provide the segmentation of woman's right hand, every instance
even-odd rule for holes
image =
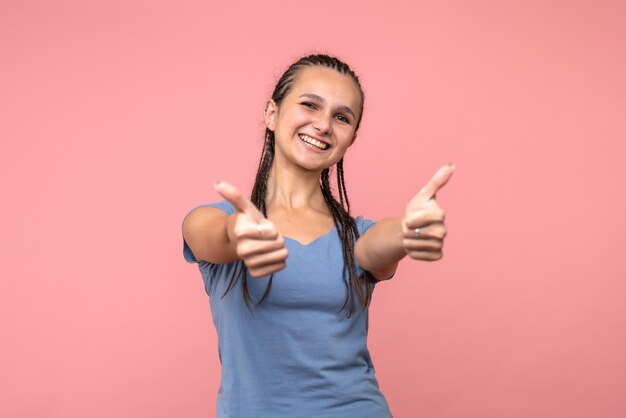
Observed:
[[[242,259],[252,277],[262,277],[279,271],[285,268],[288,254],[283,237],[272,222],[263,215],[250,200],[246,198],[233,186],[225,182],[216,182],[214,186],[218,193],[233,205],[236,211],[227,221],[227,235],[238,257]]]

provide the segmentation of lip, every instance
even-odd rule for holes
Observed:
[[[306,135],[314,139],[327,145],[327,148],[324,150],[314,148],[307,146],[309,149],[320,152],[325,152],[331,149],[331,144],[327,141],[321,139],[313,135],[311,135],[307,133],[297,133],[299,140],[305,144],[300,135]]]

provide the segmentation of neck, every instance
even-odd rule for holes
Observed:
[[[289,211],[303,209],[312,208],[324,212],[328,211],[320,186],[320,181],[321,171],[310,171],[287,164],[279,158],[274,160],[268,179],[266,202],[268,207],[281,207]]]

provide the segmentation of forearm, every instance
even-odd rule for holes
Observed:
[[[355,256],[360,266],[374,275],[377,279],[382,280],[390,278],[395,272],[399,261],[406,255],[402,241],[402,229],[401,224],[402,218],[386,218],[381,220],[371,227],[358,240],[355,247]]]

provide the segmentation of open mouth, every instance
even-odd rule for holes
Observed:
[[[326,143],[313,138],[305,134],[298,134],[299,138],[307,145],[315,149],[321,150],[325,150],[329,148],[331,146],[330,145]]]

